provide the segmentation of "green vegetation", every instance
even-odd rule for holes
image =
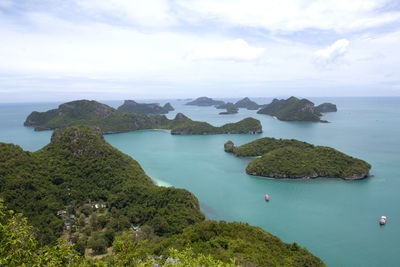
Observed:
[[[219,127],[216,127],[204,122],[193,121],[189,119],[184,122],[179,124],[171,129],[171,133],[174,134],[185,134],[183,135],[192,134],[243,134],[241,133],[250,134],[257,134],[262,132],[262,128],[261,124],[258,120],[249,117],[238,122],[234,123],[229,123]]]
[[[361,179],[369,176],[369,172],[371,165],[364,161],[349,156],[332,148],[320,146],[314,146],[310,144],[296,140],[291,140],[268,138],[262,138],[236,148],[231,141],[225,143],[224,148],[226,152],[230,152],[237,156],[262,156],[249,163],[246,169],[247,173],[253,175],[278,178],[307,178],[326,177],[341,178],[349,180]]]
[[[120,112],[128,112],[140,114],[166,114],[170,111],[174,110],[170,103],[166,103],[165,105],[161,107],[158,103],[138,103],[132,100],[125,100],[123,105],[119,106],[117,110]]]
[[[83,100],[79,100],[60,105],[58,109],[50,110],[46,112],[32,112],[27,118],[24,124],[26,126],[34,126],[36,130],[44,130],[64,128],[71,126],[82,125],[99,127],[104,134],[123,132],[147,129],[171,129],[171,134],[200,134],[205,133],[209,134],[230,133],[256,133],[261,132],[261,125],[259,121],[254,119],[249,118],[234,124],[230,124],[226,126],[227,130],[222,127],[216,127],[204,122],[193,121],[180,113],[176,115],[175,119],[171,120],[162,115],[150,115],[138,114],[130,112],[120,112],[106,105],[93,101]]]
[[[229,102],[225,104],[224,104],[226,111],[227,112],[220,112],[219,114],[221,115],[234,114],[238,113],[238,109],[233,103]]]
[[[335,112],[337,112],[337,108],[335,104],[329,103],[324,103],[322,104],[321,104],[316,107],[315,108],[315,112],[318,113]]]
[[[290,244],[283,243],[279,238],[266,232],[261,228],[242,223],[229,223],[222,221],[218,222],[214,221],[203,221],[187,228],[180,234],[169,237],[163,237],[151,239],[146,242],[139,242],[136,246],[131,240],[132,252],[138,255],[143,254],[149,254],[162,255],[166,257],[171,257],[170,252],[171,248],[183,250],[189,246],[195,254],[209,255],[213,258],[223,262],[231,262],[233,258],[236,264],[244,266],[324,266],[320,259],[314,256],[305,249],[300,247],[296,243]],[[125,236],[123,244],[126,244],[131,239]]]
[[[266,137],[265,138],[261,138],[246,144],[236,147],[233,146],[233,141],[228,141],[225,145],[230,142],[230,147],[233,147],[230,152],[234,153],[235,156],[244,157],[250,157],[261,156],[271,151],[282,147],[291,146],[295,146],[300,149],[311,148],[313,147],[313,145],[300,141],[293,139],[278,139]]]
[[[316,112],[314,108],[314,103],[306,99],[299,99],[293,96],[285,100],[274,99],[270,104],[266,105],[256,113],[265,114],[273,116],[280,120],[287,121],[300,121],[323,122],[327,122],[319,119],[320,113]]]
[[[247,97],[244,98],[236,102],[235,105],[238,108],[245,108],[249,110],[258,110],[261,106],[259,105],[255,102],[251,100]]]
[[[213,100],[212,98],[204,97],[200,97],[192,101],[185,104],[186,105],[203,106],[216,106],[224,104],[224,101]]]
[[[94,130],[85,126],[76,126],[62,130],[56,130],[53,134],[51,143],[37,152],[26,152],[14,145],[0,143],[0,195],[11,209],[24,213],[28,218],[31,224],[38,230],[37,236],[40,244],[48,244],[53,242],[63,233],[69,236],[82,246],[86,248],[91,237],[98,243],[100,239],[108,239],[111,244],[115,233],[129,229],[132,225],[150,225],[158,235],[169,235],[178,233],[187,226],[204,219],[204,215],[199,211],[199,204],[195,196],[183,189],[168,188],[155,186],[136,161],[117,150],[104,141],[99,129]],[[92,206],[104,204],[107,208],[107,212],[101,212]],[[57,212],[65,210],[66,214],[58,215]],[[90,219],[87,223],[83,222],[86,218]],[[102,236],[95,236],[97,232]]]
[[[0,143],[0,265],[14,266],[18,265],[41,266],[213,266],[325,266],[318,258],[296,244],[285,244],[278,238],[259,228],[240,223],[205,221],[196,197],[186,190],[155,186],[136,161],[112,147],[104,141],[100,129],[83,126],[76,126],[61,130],[55,130],[51,139],[51,143],[40,150],[32,153],[24,151],[18,146]],[[5,208],[2,198],[12,210],[23,213],[28,219]],[[177,120],[185,120],[182,114]]]

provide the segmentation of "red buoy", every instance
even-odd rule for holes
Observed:
[[[269,201],[269,195],[267,193],[265,196],[265,200],[268,201]]]

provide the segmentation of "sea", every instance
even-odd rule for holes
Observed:
[[[139,162],[145,171],[158,185],[184,188],[195,194],[207,219],[244,222],[262,228],[289,243],[296,242],[320,258],[329,266],[400,266],[400,97],[334,97],[328,98],[308,98],[316,104],[331,102],[337,104],[338,112],[327,113],[322,117],[331,123],[284,122],[270,116],[258,114],[254,111],[240,109],[238,114],[228,115],[219,115],[220,110],[213,107],[186,106],[184,100],[153,100],[145,102],[171,103],[175,109],[166,116],[172,119],[179,111],[194,120],[205,121],[214,125],[222,125],[229,122],[235,122],[247,117],[253,117],[261,121],[264,133],[256,135],[204,135],[182,136],[172,135],[166,130],[148,130],[106,135],[106,141]],[[349,181],[333,178],[301,179],[271,179],[247,175],[244,170],[252,158],[239,158],[224,152],[224,143],[230,139],[238,146],[262,137],[291,138],[319,145],[332,147],[352,156],[363,159],[371,164],[373,177],[356,181]],[[35,151],[50,143],[51,131],[36,132],[31,128],[22,126],[26,117],[33,111],[45,111],[56,107],[62,102],[44,103],[0,103],[0,142],[17,144],[26,150]],[[260,104],[269,103],[272,98],[251,98]],[[100,101],[114,107],[122,105],[122,101]],[[388,218],[386,226],[381,226],[377,223],[383,214]],[[271,197],[269,203],[264,200],[265,193]],[[239,99],[221,99],[234,102]]]

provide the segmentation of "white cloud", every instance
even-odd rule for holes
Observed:
[[[107,18],[111,18],[111,20],[121,20],[122,22],[134,24],[145,27],[156,28],[165,28],[176,24],[177,22],[175,17],[171,14],[169,5],[167,0],[90,0],[75,0],[77,4],[92,16],[97,17],[102,19]]]
[[[315,53],[316,57],[315,61],[318,66],[327,67],[332,64],[336,62],[342,57],[346,54],[349,45],[349,41],[346,39],[342,39],[335,41],[333,44],[328,47],[324,49],[317,50]]]
[[[225,60],[236,60],[240,61],[253,60],[259,57],[263,53],[264,49],[250,46],[247,42],[241,39],[232,40],[221,42],[207,43],[196,47],[189,53],[188,58],[194,60],[208,59]]]
[[[400,12],[394,12],[378,13],[377,10],[390,0],[318,0],[314,1],[304,0],[255,0],[251,1],[247,0],[177,0],[180,6],[185,9],[198,16],[197,20],[200,24],[204,20],[213,20],[224,24],[236,26],[257,27],[264,28],[271,31],[276,31],[293,32],[311,28],[326,30],[334,30],[338,32],[345,32],[383,25],[387,23],[400,20]],[[192,17],[189,21],[195,21]]]

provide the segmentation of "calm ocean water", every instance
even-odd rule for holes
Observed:
[[[285,242],[296,242],[306,247],[330,266],[400,266],[400,207],[400,98],[309,98],[317,104],[327,101],[337,103],[339,112],[329,113],[324,117],[331,124],[283,122],[266,115],[259,115],[254,111],[241,109],[239,114],[221,116],[216,108],[184,106],[182,101],[170,101],[176,110],[168,115],[171,119],[177,112],[181,112],[193,119],[205,121],[217,125],[237,121],[250,115],[262,122],[264,134],[258,135],[173,136],[164,131],[140,131],[105,136],[108,142],[138,161],[149,176],[163,184],[188,189],[198,197],[203,211],[209,219],[246,222],[260,227],[278,236]],[[336,179],[286,180],[263,179],[247,175],[244,170],[250,160],[237,158],[223,151],[223,144],[229,139],[240,145],[264,136],[280,138],[293,138],[319,145],[330,146],[353,156],[361,158],[372,164],[371,172],[375,177],[353,182]],[[29,103],[25,104],[0,104],[0,142],[15,143],[27,150],[34,151],[47,144],[52,132],[35,132],[30,128],[22,127],[26,117],[32,110],[43,111],[57,107],[59,103]],[[387,226],[380,227],[377,222],[381,215],[389,216]],[[123,101],[102,101],[115,107]],[[253,99],[260,103],[269,103],[271,99]],[[272,200],[266,204],[263,196],[268,193]]]

